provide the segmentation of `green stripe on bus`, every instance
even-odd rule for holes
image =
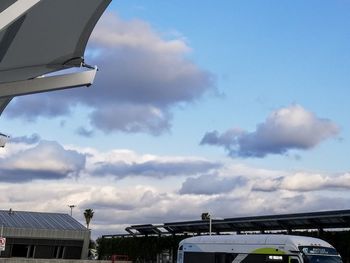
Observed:
[[[286,253],[283,251],[279,250],[275,248],[261,248],[257,249],[253,251],[252,250],[252,254],[262,254],[279,255],[283,255]]]

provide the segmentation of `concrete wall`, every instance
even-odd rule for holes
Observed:
[[[3,230],[3,237],[14,237],[22,238],[20,237],[27,238],[36,238],[59,239],[65,239],[84,240],[90,237],[90,231],[88,230],[64,230],[46,229],[18,228],[14,228],[4,227]]]
[[[2,232],[3,230],[3,237],[20,238],[43,239],[50,239],[55,240],[59,239],[64,240],[80,240],[84,241],[81,255],[81,259],[86,259],[88,256],[88,250],[90,239],[90,230],[66,230],[44,229],[39,229],[17,228],[3,227]]]

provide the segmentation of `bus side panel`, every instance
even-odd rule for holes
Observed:
[[[289,263],[288,260],[288,256],[284,256],[278,255],[274,258],[268,258],[271,256],[265,254],[250,254],[244,259],[243,259],[242,263],[281,263]],[[274,256],[275,255],[271,255],[272,256]],[[281,257],[281,259],[278,258]]]
[[[263,254],[243,254],[239,254],[223,253],[197,252],[184,252],[184,263],[232,263],[233,261],[239,263],[289,263],[288,256],[277,255],[277,257],[269,258],[269,255]],[[275,255],[270,255],[273,256]]]

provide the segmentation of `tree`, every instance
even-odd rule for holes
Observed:
[[[86,222],[87,227],[89,230],[89,225],[91,220],[93,217],[94,213],[93,209],[86,209],[84,213],[84,215]]]

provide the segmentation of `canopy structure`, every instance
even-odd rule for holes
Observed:
[[[274,215],[243,217],[235,218],[213,219],[212,222],[212,231],[217,234],[232,232],[241,232],[258,231],[262,232],[267,231],[286,231],[290,233],[297,230],[304,230],[317,229],[321,231],[324,229],[345,229],[350,228],[350,210],[337,210],[333,211],[328,211],[304,213],[292,214]],[[137,225],[133,225],[125,229],[131,236],[164,235],[187,234],[207,234],[209,230],[209,220],[197,220],[193,221],[173,222],[156,225],[151,224]],[[120,235],[106,235],[102,237],[108,238],[122,236],[126,236],[126,234],[122,234]]]
[[[43,77],[43,75],[69,68],[86,66],[84,60],[84,53],[89,38],[97,22],[109,4],[112,0],[0,0],[0,115],[11,100],[15,96],[68,88],[92,85],[97,68],[86,67],[86,71],[57,76]]]

